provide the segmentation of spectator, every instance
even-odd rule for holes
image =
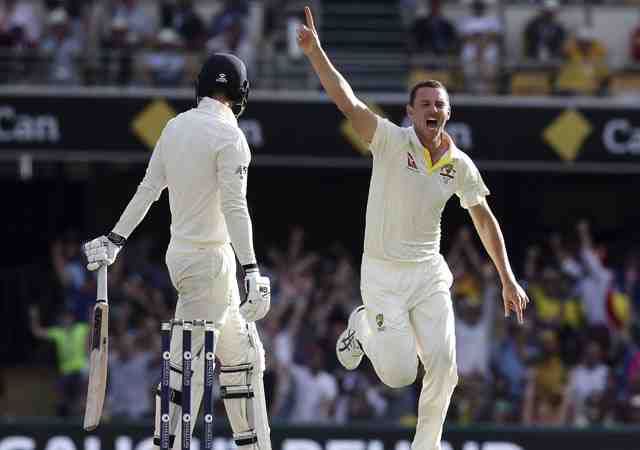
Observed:
[[[123,20],[127,25],[129,34],[127,38],[130,43],[139,46],[144,46],[152,42],[156,35],[157,25],[157,18],[154,13],[150,13],[138,0],[115,0],[115,4],[112,13],[111,20]]]
[[[14,48],[36,48],[38,44],[41,35],[42,25],[34,5],[29,2],[17,0],[5,0],[0,8],[0,46]]]
[[[453,268],[455,275],[455,290],[453,294],[453,300],[455,308],[456,349],[458,372],[461,377],[473,376],[488,380],[492,337],[494,326],[495,305],[500,301],[496,296],[498,292],[495,277],[495,272],[482,259],[473,243],[470,228],[462,227],[456,237],[447,258]]]
[[[449,413],[453,419],[460,425],[465,425],[482,421],[487,415],[493,401],[491,389],[487,379],[478,372],[473,372],[465,377],[461,377],[452,399],[453,411]]]
[[[471,15],[462,21],[459,28],[459,33],[462,38],[461,63],[464,76],[466,89],[473,93],[486,94],[495,92],[500,63],[500,42],[503,31],[502,25],[496,16],[487,14],[487,0],[471,0]]]
[[[187,61],[182,51],[183,47],[182,40],[176,31],[171,28],[164,28],[157,36],[155,44],[155,49],[146,54],[143,61],[143,70],[145,78],[151,85],[168,87],[181,85],[185,79],[187,68],[186,69]]]
[[[212,20],[209,30],[209,36],[214,38],[225,32],[229,27],[235,24],[239,24],[242,33],[246,32],[245,27],[247,18],[249,11],[249,4],[248,0],[225,0],[220,11]]]
[[[489,370],[491,347],[495,322],[495,307],[500,300],[494,272],[489,265],[485,264],[482,268],[484,277],[481,297],[471,297],[455,298],[456,310],[456,339],[458,372],[461,377],[477,375],[487,380],[490,375]]]
[[[410,36],[409,49],[411,53],[425,53],[428,55],[441,56],[445,56],[454,54],[458,47],[458,38],[456,30],[454,26],[441,12],[441,0],[431,0],[429,13],[427,15],[426,8],[421,6],[416,13],[416,18],[410,29]]]
[[[75,231],[67,231],[62,237],[54,241],[51,248],[51,253],[52,263],[57,281],[62,288],[64,295],[63,301],[66,308],[73,312],[76,320],[85,320],[92,309],[95,301],[95,282],[89,275],[82,260],[80,252],[80,243]]]
[[[48,81],[55,84],[77,84],[81,82],[81,63],[79,60],[82,50],[82,45],[79,39],[72,32],[68,15],[65,10],[60,8],[53,11],[49,14],[48,21],[49,30],[39,49],[48,65],[47,71],[48,77]]]
[[[533,350],[527,341],[527,330],[517,326],[517,325],[510,323],[507,326],[505,336],[499,340],[493,351],[492,358],[492,366],[497,378],[505,380],[507,394],[509,399],[518,404],[521,402],[524,396],[527,377],[527,365],[531,357]]]
[[[29,309],[30,321],[30,328],[32,333],[36,338],[52,341],[56,349],[59,376],[58,383],[59,395],[57,409],[57,416],[67,417],[79,414],[81,407],[81,398],[86,385],[85,380],[88,363],[87,350],[89,346],[89,327],[86,321],[75,321],[73,312],[67,309],[63,310],[58,319],[59,325],[46,328],[42,326],[38,309],[34,307]]]
[[[640,314],[640,255],[637,251],[632,251],[627,255],[625,263],[619,276],[623,292],[629,297],[633,306],[633,311],[636,315]]]
[[[563,407],[563,416],[568,423],[579,425],[587,423],[587,400],[591,395],[601,394],[606,390],[609,374],[609,369],[603,361],[602,349],[600,344],[595,339],[588,342],[584,351],[582,364],[574,368],[570,376],[569,384],[564,394]]]
[[[552,266],[548,266],[543,268],[539,279],[531,284],[530,291],[532,301],[535,307],[536,317],[538,325],[560,329],[565,326],[577,326],[574,311],[576,305],[572,298],[567,298],[567,291],[564,278],[559,270]]]
[[[337,382],[334,376],[325,370],[325,353],[327,345],[320,347],[317,343],[307,348],[306,354],[309,355],[305,365],[293,365],[291,369],[296,391],[295,400],[291,416],[291,421],[297,423],[326,423],[331,422],[335,412],[335,404],[338,392]]]
[[[578,286],[579,294],[582,299],[584,309],[588,324],[592,326],[599,326],[603,327],[608,325],[608,320],[606,306],[607,296],[612,287],[613,279],[613,273],[604,263],[607,256],[607,250],[604,244],[595,245],[589,224],[585,221],[580,221],[577,226],[577,229],[580,247],[580,257],[582,265],[582,271],[580,281]]]
[[[592,233],[588,222],[582,220],[577,224],[576,229],[578,237],[578,251],[575,257],[565,249],[557,236],[552,243],[552,247],[564,273],[569,277],[575,280],[576,295],[581,299],[583,312],[588,326],[595,329],[607,339],[609,334],[607,328],[609,321],[607,307],[607,298],[613,285],[614,276],[612,271],[604,265],[607,252],[605,245],[596,245],[593,240]]]
[[[558,0],[544,0],[541,10],[538,14],[527,23],[524,33],[525,49],[525,56],[533,60],[544,62],[561,58],[566,33],[562,24],[557,20],[556,15],[559,7]]]
[[[615,425],[618,420],[618,410],[617,399],[615,393],[615,384],[613,376],[610,374],[607,380],[607,388],[603,391],[598,391],[591,394],[585,399],[585,412],[582,421],[577,425],[584,426],[610,426]]]
[[[178,32],[188,50],[199,50],[203,49],[206,38],[205,24],[199,13],[195,8],[193,4],[193,0],[179,0],[175,1],[164,1],[161,6],[162,28],[172,28]]]
[[[135,42],[132,36],[129,32],[128,23],[124,17],[116,17],[111,22],[110,28],[107,32],[102,43],[102,70],[100,76],[102,82],[108,84],[127,85],[132,81],[133,75],[133,61],[135,49]]]
[[[605,93],[606,84],[609,74],[609,69],[607,63],[607,52],[605,48],[596,38],[593,29],[589,27],[581,27],[574,38],[569,39],[564,48],[564,61],[557,78],[555,87],[559,94],[570,95],[580,94],[585,95],[593,95]]]
[[[244,61],[248,68],[254,67],[254,63],[255,52],[253,46],[245,29],[243,19],[236,15],[232,15],[228,20],[224,21],[224,26],[209,39],[206,44],[206,48],[208,52],[221,52],[234,54]]]
[[[338,423],[361,422],[370,422],[383,417],[388,405],[386,400],[375,385],[370,380],[364,372],[347,372],[342,378],[340,387],[341,394],[336,406],[336,418]]]
[[[152,388],[151,384],[156,377],[152,363],[155,353],[151,351],[142,351],[135,337],[130,334],[125,334],[113,340],[114,344],[110,355],[109,372],[110,377],[109,384],[108,410],[113,419],[126,420],[147,418],[151,416],[152,408]]]
[[[539,359],[529,371],[523,407],[523,421],[525,425],[561,425],[563,417],[561,408],[563,393],[567,380],[567,370],[561,357],[559,341],[556,332],[547,329],[541,336],[542,346]]]
[[[488,421],[498,425],[506,425],[518,423],[519,413],[518,403],[515,402],[511,394],[508,380],[502,377],[496,376],[493,385],[493,404],[489,409],[489,414]]]

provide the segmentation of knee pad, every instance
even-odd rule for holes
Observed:
[[[271,450],[270,436],[263,383],[264,361],[264,352],[255,327],[252,322],[249,326],[250,334],[250,344],[246,363],[231,366],[227,365],[220,367],[220,392],[233,432],[234,441],[239,448],[255,450]]]

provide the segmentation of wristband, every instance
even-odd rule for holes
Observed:
[[[121,247],[125,244],[126,240],[127,239],[113,232],[110,232],[107,236],[107,237],[113,244],[118,246]]]
[[[247,264],[242,266],[245,273],[246,274],[255,272],[259,272],[259,268],[257,264],[255,263],[251,264]]]

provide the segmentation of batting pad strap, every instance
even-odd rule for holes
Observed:
[[[154,436],[153,441],[154,445],[160,447],[161,444],[160,437]],[[172,448],[175,440],[175,435],[170,435],[169,438],[169,448]]]
[[[249,385],[231,385],[227,386],[220,386],[220,394],[222,399],[247,398],[253,398],[254,396],[253,388]]]
[[[245,363],[247,364],[243,364],[231,366],[220,366],[220,369],[221,373],[226,373],[245,372],[249,372],[253,370],[253,365],[250,363]]]
[[[179,406],[181,406],[182,398],[182,392],[172,388],[169,388],[169,401]],[[161,391],[162,390],[158,389],[156,391],[156,395],[161,397]]]
[[[238,447],[248,445],[254,444],[258,442],[257,435],[255,431],[251,430],[246,432],[236,433],[235,432],[233,436],[235,443]]]

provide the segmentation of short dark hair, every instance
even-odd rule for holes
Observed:
[[[449,99],[449,94],[444,84],[437,80],[432,79],[428,80],[422,81],[414,85],[410,92],[410,105],[413,105],[417,92],[420,88],[427,87],[436,89],[440,89],[444,90],[447,95],[447,99]]]

